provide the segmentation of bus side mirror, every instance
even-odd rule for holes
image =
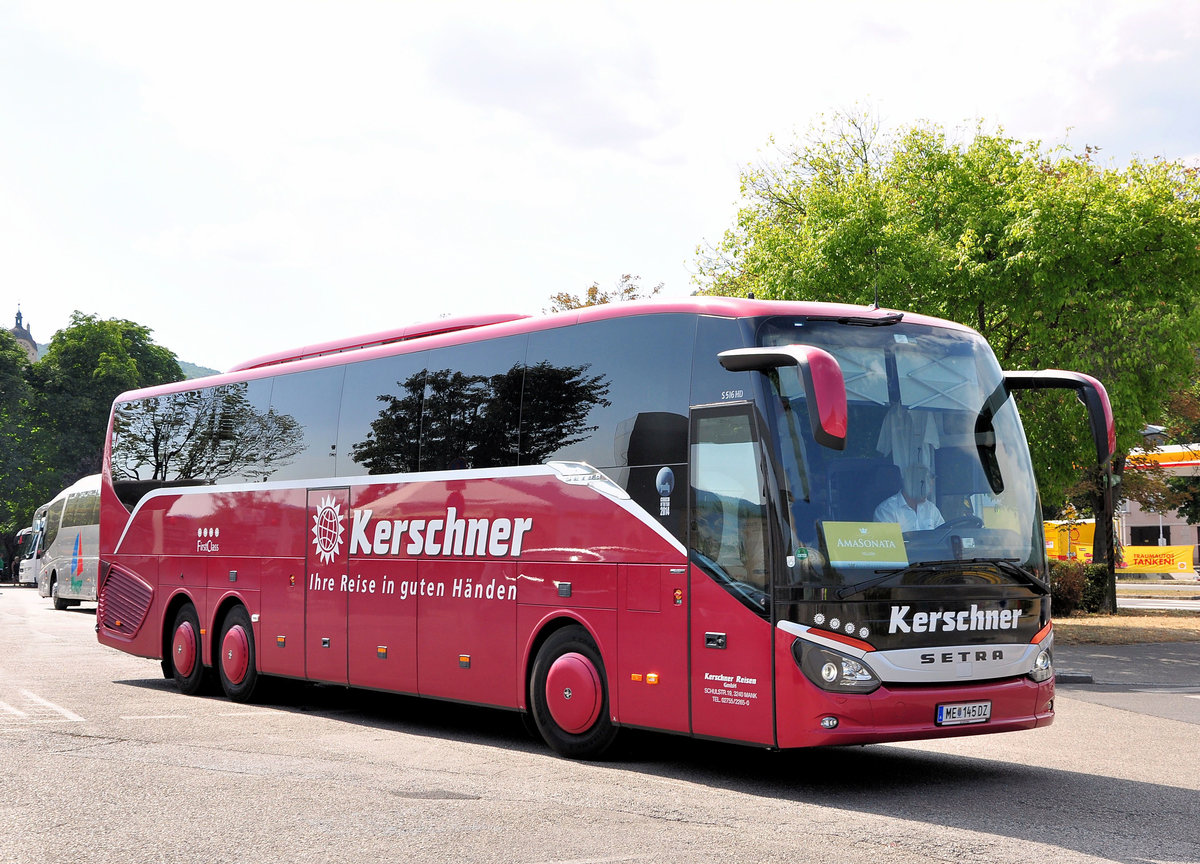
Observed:
[[[1051,369],[1047,370],[1004,372],[1005,385],[1009,391],[1024,389],[1074,389],[1079,399],[1087,409],[1090,427],[1095,444],[1098,464],[1103,465],[1109,461],[1115,451],[1116,441],[1115,425],[1108,395],[1100,381],[1093,377],[1082,373]]]
[[[796,366],[807,397],[806,401],[811,429],[818,444],[836,450],[845,449],[848,420],[847,398],[843,375],[836,359],[829,353],[819,348],[802,345],[786,345],[770,347],[731,349],[718,354],[718,359],[727,371],[757,371],[764,372],[784,366]]]

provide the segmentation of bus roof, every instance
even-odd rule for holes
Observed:
[[[74,483],[58,492],[47,504],[42,506],[47,506],[74,493],[99,490],[101,478],[101,474],[93,474],[81,478]]]
[[[530,316],[515,313],[458,317],[312,345],[267,355],[236,365],[229,372],[126,392],[116,397],[119,402],[249,380],[347,362],[344,353],[355,352],[354,360],[411,352],[580,324],[599,320],[657,314],[697,314],[731,318],[791,316],[862,322],[903,316],[903,321],[970,332],[971,328],[952,321],[897,310],[838,303],[749,299],[699,295],[684,298],[626,301],[597,305],[539,316]]]
[[[487,315],[461,316],[439,319],[435,321],[415,324],[376,333],[308,345],[269,354],[235,365],[228,372],[237,372],[372,347],[511,321],[529,317],[518,313],[498,313]]]

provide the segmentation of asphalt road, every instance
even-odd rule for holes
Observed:
[[[781,753],[651,734],[628,735],[615,759],[600,763],[567,762],[526,736],[518,717],[508,713],[327,687],[282,685],[261,705],[239,706],[217,697],[183,697],[162,679],[157,665],[95,644],[93,609],[56,612],[30,589],[0,588],[0,863],[25,864],[64,862],[365,862],[384,861],[554,862],[694,861],[879,862],[1200,862],[1200,674],[1186,662],[1173,665],[1169,686],[1155,683],[1166,673],[1152,649],[1136,660],[1150,671],[1110,684],[1060,685],[1057,722],[1049,729],[924,743]],[[1097,671],[1122,660],[1076,654],[1059,660]]]

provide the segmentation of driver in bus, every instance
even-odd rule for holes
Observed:
[[[903,533],[935,528],[944,523],[944,518],[935,504],[928,497],[931,477],[927,466],[914,464],[904,467],[901,472],[902,480],[901,489],[878,505],[874,513],[874,520],[878,522],[898,522]]]

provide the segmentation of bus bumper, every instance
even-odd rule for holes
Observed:
[[[1055,678],[1039,683],[1025,677],[975,683],[956,682],[933,685],[884,684],[870,694],[828,692],[811,683],[792,661],[790,652],[777,657],[778,678],[776,696],[777,743],[780,748],[850,745],[939,738],[1013,731],[1051,725],[1054,717]],[[938,706],[989,702],[990,715],[985,721],[938,725]]]

